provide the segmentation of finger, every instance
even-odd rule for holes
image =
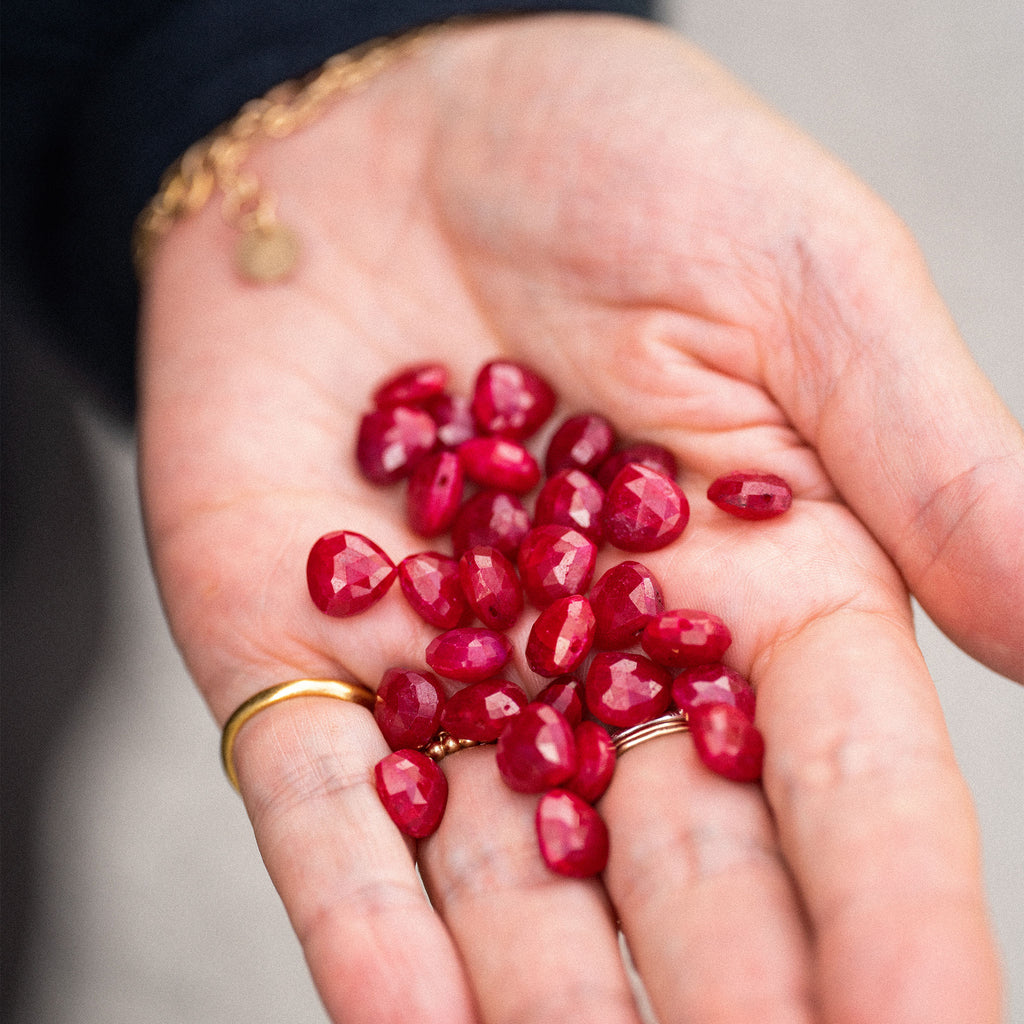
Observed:
[[[846,610],[826,615],[778,642],[755,663],[753,673],[758,682],[758,718],[766,740],[765,789],[777,820],[781,845],[801,890],[815,938],[818,989],[825,1020],[838,1023],[884,1020],[899,1024],[965,1021],[994,1024],[1000,1019],[998,971],[983,900],[977,830],[966,786],[957,771],[935,692],[913,638],[910,623],[896,617]]]
[[[413,1020],[465,1024],[477,1020],[457,951],[444,927],[431,908],[417,876],[410,847],[391,822],[378,799],[373,782],[373,766],[388,750],[367,710],[324,698],[295,698],[258,714],[240,732],[234,749],[241,787],[264,861],[301,942],[314,980],[332,1020],[372,1024]]]
[[[765,1024],[808,1024],[812,1020],[810,947],[796,896],[778,850],[774,829],[759,786],[735,784],[712,775],[698,762],[689,736],[673,735],[650,740],[623,754],[601,808],[611,831],[611,856],[604,879],[661,1024],[696,1020],[727,1024],[756,1020]]]
[[[797,356],[766,360],[769,389],[778,397],[801,433],[815,444],[838,490],[896,561],[913,592],[936,622],[966,650],[1007,675],[1024,682],[1024,602],[1006,602],[1006,594],[1019,593],[1024,573],[1024,433],[971,358],[933,286],[916,245],[888,212],[876,204],[854,211],[858,223],[836,226],[836,211],[824,222],[833,226],[829,239],[812,239],[799,282],[801,302],[783,344]]]
[[[514,793],[499,779],[492,747],[464,750],[442,761],[450,780],[449,803],[439,831],[421,845],[421,868],[432,900],[446,922],[462,954],[483,1019],[491,1024],[563,1024],[567,1021],[585,1021],[589,1024],[639,1024],[630,986],[621,957],[616,927],[599,879],[576,880],[552,873],[539,855],[534,819],[537,797]]]

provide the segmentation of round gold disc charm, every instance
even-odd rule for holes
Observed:
[[[276,283],[289,277],[297,265],[300,249],[298,237],[287,226],[277,223],[257,227],[245,232],[239,243],[236,256],[238,271],[244,279],[258,284]]]

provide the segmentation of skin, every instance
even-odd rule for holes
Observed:
[[[306,594],[304,559],[317,536],[341,527],[370,535],[396,560],[429,546],[403,526],[403,489],[378,490],[359,478],[352,454],[355,426],[375,386],[404,365],[433,358],[450,366],[453,390],[468,393],[480,364],[499,355],[525,360],[557,386],[562,414],[597,408],[629,435],[666,444],[679,456],[693,517],[678,543],[642,558],[662,583],[668,607],[706,607],[730,624],[735,640],[725,659],[758,687],[758,722],[767,744],[763,785],[727,783],[700,767],[688,736],[662,737],[627,753],[600,807],[611,832],[611,859],[602,880],[554,877],[536,853],[532,799],[502,785],[489,747],[446,758],[451,800],[439,832],[416,845],[400,837],[372,791],[372,765],[388,750],[367,711],[336,700],[294,699],[256,717],[240,733],[235,753],[247,812],[329,1013],[335,1021],[638,1021],[615,929],[620,923],[660,1021],[927,1024],[1000,1019],[1000,981],[982,893],[976,821],[913,630],[908,590],[969,653],[1022,682],[1023,605],[1007,598],[1024,574],[1024,436],[966,352],[905,227],[863,184],[681,39],[657,27],[597,16],[545,16],[454,28],[295,135],[259,146],[249,163],[305,246],[295,278],[283,286],[248,286],[231,269],[233,237],[214,203],[166,237],[143,295],[140,446],[142,489],[152,555],[173,632],[218,723],[253,692],[287,678],[324,676],[375,684],[389,665],[417,665],[432,634],[394,591],[364,616],[340,620],[319,614]],[[723,514],[703,497],[715,475],[752,465],[788,478],[797,497],[784,518],[750,525]],[[532,693],[542,686],[521,660],[532,612],[511,631],[519,653],[512,674]],[[598,573],[624,555],[604,548]],[[422,898],[415,857],[434,906]]]

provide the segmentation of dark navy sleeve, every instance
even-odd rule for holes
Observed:
[[[130,233],[135,216],[155,190],[162,172],[184,149],[275,84],[315,69],[328,57],[367,40],[458,15],[553,10],[598,11],[650,17],[652,5],[634,0],[549,1],[539,0],[117,0],[8,0],[3,9],[3,283],[23,302],[38,305],[80,368],[126,411],[133,409],[136,290],[130,259]]]

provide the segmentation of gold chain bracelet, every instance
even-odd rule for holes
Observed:
[[[308,78],[284,82],[262,97],[246,104],[236,117],[190,147],[163,176],[158,191],[136,219],[133,236],[133,258],[138,278],[144,280],[157,245],[175,223],[199,212],[218,189],[223,194],[222,215],[227,223],[242,232],[236,255],[238,272],[249,282],[270,283],[286,279],[296,267],[301,246],[295,233],[277,219],[275,198],[242,165],[257,141],[284,138],[311,122],[331,99],[354,92],[416,49],[452,22],[447,22],[416,29],[402,35],[376,39],[331,58]]]

